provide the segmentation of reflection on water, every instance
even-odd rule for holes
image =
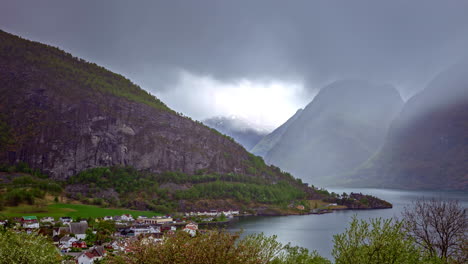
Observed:
[[[337,211],[331,214],[315,215],[291,216],[265,217],[244,217],[235,222],[230,225],[229,230],[235,231],[243,229],[245,234],[258,233],[262,232],[269,236],[273,235],[277,235],[280,242],[285,243],[289,243],[307,248],[311,250],[316,250],[323,256],[331,259],[332,241],[334,233],[335,234],[344,232],[352,216],[355,215],[360,219],[365,219],[381,217],[386,218],[399,217],[405,206],[410,206],[412,201],[424,198],[440,198],[446,200],[459,200],[462,206],[468,209],[468,193],[456,192],[412,191],[408,191],[381,189],[356,189],[344,188],[338,189],[328,189],[337,193],[361,192],[365,194],[369,194],[391,202],[393,205],[393,209],[365,210],[351,210]]]

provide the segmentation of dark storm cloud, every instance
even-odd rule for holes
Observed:
[[[431,0],[409,1],[348,1],[251,1],[206,0],[194,1],[139,1],[107,0],[54,1],[16,0],[3,3],[0,9],[0,27],[5,30],[32,39],[58,46],[79,56],[103,65],[128,76],[154,91],[170,88],[170,84],[177,81],[177,70],[184,70],[195,74],[209,76],[219,80],[233,80],[241,78],[264,79],[305,80],[308,88],[313,89],[333,80],[345,78],[360,78],[394,84],[406,93],[410,93],[421,88],[438,72],[468,53],[468,1]]]

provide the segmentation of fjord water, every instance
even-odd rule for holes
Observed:
[[[344,232],[348,225],[354,215],[359,219],[400,217],[402,212],[406,206],[410,206],[413,201],[424,198],[427,199],[434,198],[446,200],[458,200],[463,207],[468,208],[468,193],[464,192],[422,191],[411,191],[380,189],[361,189],[341,188],[328,190],[338,193],[362,192],[364,194],[369,194],[391,202],[393,205],[393,209],[363,210],[344,210],[322,215],[276,216],[278,217],[248,217],[240,218],[229,226],[229,230],[233,231],[244,230],[244,235],[263,232],[267,236],[277,235],[280,242],[304,247],[310,250],[317,250],[320,255],[331,259],[332,241],[333,235]]]

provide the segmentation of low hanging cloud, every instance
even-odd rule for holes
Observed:
[[[232,113],[228,103],[223,110],[212,111],[217,103],[211,93],[235,95],[234,91],[250,88],[260,92],[259,84],[275,89],[271,83],[280,83],[292,92],[278,91],[270,94],[282,94],[283,100],[272,98],[284,113],[274,112],[281,116],[304,105],[298,95],[310,100],[319,88],[335,80],[352,78],[396,85],[405,99],[420,90],[438,73],[467,55],[468,37],[468,1],[448,0],[398,0],[386,1],[364,0],[309,1],[257,0],[222,1],[216,0],[190,1],[174,0],[168,1],[86,0],[74,1],[52,0],[17,0],[4,3],[0,9],[0,28],[27,38],[58,46],[75,55],[97,63],[126,76],[162,98],[168,105],[197,119],[212,114]],[[252,118],[269,124],[273,121],[254,115]],[[190,86],[190,82],[206,85],[210,89]],[[236,114],[245,115],[240,104]],[[249,108],[252,113],[263,110]],[[297,93],[297,86],[302,86],[302,90]],[[180,74],[180,69],[184,69],[185,74]],[[195,94],[194,89],[203,89]]]
[[[272,130],[280,125],[297,111],[298,106],[305,106],[311,99],[310,94],[300,82],[287,82],[280,80],[255,80],[241,79],[233,81],[227,81],[217,80],[209,76],[199,76],[185,71],[181,71],[178,78],[178,82],[172,85],[171,89],[156,94],[172,108],[196,119],[201,120],[215,116],[233,116],[250,121],[258,129]]]

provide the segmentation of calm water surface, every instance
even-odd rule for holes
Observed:
[[[288,216],[268,217],[244,217],[235,222],[230,225],[229,230],[234,231],[243,229],[245,234],[260,233],[262,232],[268,236],[277,235],[280,242],[287,243],[307,248],[311,250],[317,250],[320,255],[331,259],[332,241],[334,233],[335,234],[344,232],[354,214],[360,219],[365,219],[381,217],[386,218],[399,217],[405,206],[410,206],[412,201],[424,198],[441,198],[445,200],[459,200],[462,206],[468,209],[468,193],[458,192],[443,192],[409,191],[382,189],[372,189],[330,188],[329,190],[338,193],[361,192],[365,194],[369,194],[391,202],[393,205],[393,209],[365,210],[353,210],[337,211],[329,214],[317,215]]]

